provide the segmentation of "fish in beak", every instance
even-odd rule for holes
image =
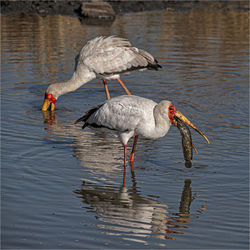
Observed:
[[[179,130],[182,137],[182,145],[183,153],[185,161],[185,165],[187,168],[191,168],[192,166],[191,159],[192,161],[193,156],[193,152],[192,147],[195,149],[194,145],[192,143],[192,138],[191,133],[188,126],[185,123],[175,116],[174,117],[174,123],[177,127]]]
[[[45,96],[42,108],[42,111],[47,111],[49,107],[50,105],[51,107],[51,111],[54,111],[55,110],[56,98],[52,95],[54,94],[48,93],[46,93]]]
[[[196,126],[191,123],[191,121],[187,120],[189,119],[185,117],[181,112],[177,111],[175,107],[171,104],[169,107],[169,116],[170,122],[176,126],[177,126],[177,123],[175,119],[173,118],[175,117],[179,118],[179,119],[192,128],[196,131],[201,135],[204,137],[208,144],[210,144],[210,142],[207,137],[203,134],[203,132],[199,130]]]

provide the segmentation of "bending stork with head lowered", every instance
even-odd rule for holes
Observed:
[[[75,70],[71,79],[67,81],[52,84],[47,88],[42,108],[45,112],[51,104],[51,110],[54,110],[56,102],[59,96],[74,91],[83,85],[92,80],[97,78],[103,81],[107,99],[111,99],[110,98],[106,80],[116,79],[124,89],[128,95],[132,95],[120,79],[120,75],[129,73],[136,70],[143,70],[147,69],[152,70],[157,70],[161,67],[152,55],[145,51],[131,46],[131,43],[126,39],[113,36],[107,37],[98,37],[89,41],[81,50],[79,54],[77,55],[76,60]]]

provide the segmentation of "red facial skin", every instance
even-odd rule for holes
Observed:
[[[173,120],[174,114],[175,116],[176,109],[171,103],[168,109],[168,113],[169,119],[172,125],[173,124],[174,124]]]
[[[45,99],[49,100],[51,102],[55,105],[56,103],[56,98],[52,95],[54,94],[48,93],[45,94]]]

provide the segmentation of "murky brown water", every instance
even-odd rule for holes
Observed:
[[[61,16],[40,17],[28,15],[1,15],[1,54],[2,58],[1,73],[1,184],[2,248],[45,249],[76,248],[150,248],[248,249],[249,201],[248,185],[249,147],[249,47],[248,11],[201,9],[184,12],[154,12],[119,15],[111,25],[99,26],[81,23],[77,18]],[[80,48],[90,39],[99,35],[114,35],[128,38],[134,46],[147,50],[155,56],[163,67],[162,71],[138,72],[122,78],[132,93],[158,101],[165,99],[171,100],[177,108],[202,129],[212,142],[207,146],[201,137],[193,132],[193,140],[200,153],[194,156],[192,169],[185,168],[181,146],[181,138],[177,129],[172,128],[165,138],[154,141],[140,139],[135,160],[135,173],[128,171],[126,188],[122,187],[123,170],[122,147],[116,137],[97,134],[90,130],[83,130],[72,124],[88,108],[104,100],[105,96],[102,84],[97,80],[90,82],[77,91],[58,98],[56,114],[40,112],[45,90],[50,83],[70,78],[74,67],[74,59]],[[123,94],[122,89],[113,81],[110,85],[111,97]]]

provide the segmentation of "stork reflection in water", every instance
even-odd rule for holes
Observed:
[[[136,183],[135,176],[132,175],[132,186],[128,187],[120,186],[120,188],[113,185],[102,185],[98,183],[83,181],[80,189],[75,190],[74,192],[80,199],[81,197],[85,209],[87,204],[89,205],[88,209],[91,209],[96,215],[96,225],[107,234],[110,230],[113,232],[119,232],[119,235],[129,240],[136,240],[138,239],[145,244],[150,237],[156,237],[165,240],[175,240],[177,235],[185,234],[192,224],[188,223],[194,218],[197,218],[206,212],[206,203],[202,202],[202,206],[192,213],[198,215],[194,217],[190,217],[190,209],[192,202],[197,198],[198,200],[200,196],[192,194],[191,180],[186,180],[182,191],[181,198],[177,196],[176,203],[180,203],[179,209],[176,212],[168,208],[167,204],[163,204],[157,199],[153,199],[154,196],[142,195],[143,191],[138,189]]]

